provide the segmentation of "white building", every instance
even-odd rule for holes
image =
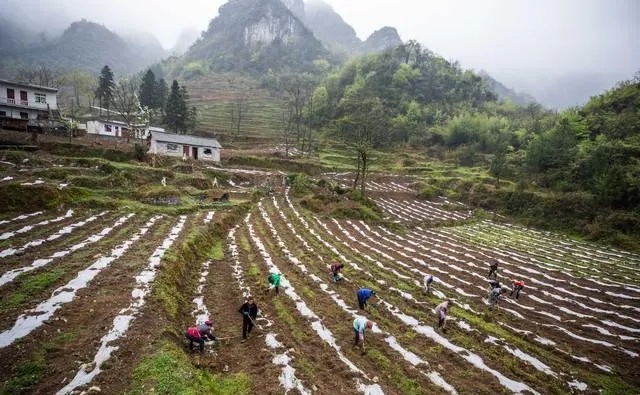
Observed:
[[[0,118],[7,122],[15,125],[14,120],[23,125],[39,125],[39,121],[48,120],[52,112],[58,113],[57,100],[57,88],[48,87],[11,81],[0,79]]]
[[[86,121],[86,130],[88,134],[116,137],[145,138],[152,132],[166,132],[163,128],[153,126],[139,125],[133,125],[131,128],[124,122],[113,120],[107,121],[103,119],[92,119]]]
[[[150,147],[149,152],[154,154],[178,157],[185,157],[197,160],[220,162],[220,152],[221,146],[215,138],[210,138],[188,135],[180,135],[171,133],[156,131],[150,132]]]

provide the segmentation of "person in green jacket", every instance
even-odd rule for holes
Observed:
[[[279,295],[279,288],[281,280],[281,274],[277,273],[271,273],[268,278],[269,286],[268,290],[267,288],[267,293],[272,287],[276,289],[275,290],[276,295]]]

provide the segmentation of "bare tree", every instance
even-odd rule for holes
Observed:
[[[291,107],[287,108],[289,109],[283,111],[282,116],[282,130],[286,157],[289,157],[289,153],[291,142],[291,137],[293,118],[293,111]]]
[[[134,130],[135,125],[141,116],[140,111],[140,105],[137,95],[139,84],[136,79],[122,79],[116,86],[113,93],[113,106],[127,125],[130,132]],[[129,138],[127,135],[127,142]]]

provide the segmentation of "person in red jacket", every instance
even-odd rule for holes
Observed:
[[[212,331],[213,324],[209,319],[205,323],[188,328],[185,333],[185,337],[189,340],[189,347],[192,352],[194,343],[194,342],[198,343],[199,347],[200,353],[204,353],[204,346],[206,339],[217,340]]]
[[[332,274],[332,279],[333,283],[337,283],[338,281],[342,280],[342,274],[341,276],[340,271],[344,266],[343,264],[335,263],[330,266],[330,270]]]
[[[517,281],[517,280],[513,279],[512,282],[513,288],[510,294],[510,296],[514,296],[514,292],[515,294],[515,298],[518,299],[520,291],[524,288],[525,282],[522,280]]]

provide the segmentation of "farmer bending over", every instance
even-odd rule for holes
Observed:
[[[268,278],[268,281],[270,285],[266,292],[268,292],[272,287],[276,289],[275,290],[276,295],[279,295],[279,288],[281,280],[281,274],[277,273],[271,273]]]
[[[336,283],[342,279],[342,274],[341,276],[340,271],[344,266],[344,264],[341,264],[335,263],[330,266],[330,270],[332,274],[332,279],[333,283]]]
[[[355,334],[354,341],[354,346],[359,346],[361,341],[364,347],[364,335],[366,329],[372,329],[373,323],[364,317],[359,317],[354,319],[353,323],[354,333]]]
[[[364,310],[366,308],[368,299],[373,296],[375,296],[375,292],[373,290],[366,288],[360,288],[357,292],[358,305],[360,309]]]
[[[434,280],[433,276],[432,275],[428,275],[424,277],[423,282],[424,287],[427,293],[429,293],[431,289],[431,286]]]
[[[204,352],[204,344],[207,339],[209,339],[214,341],[218,339],[213,335],[212,330],[213,326],[212,321],[208,320],[201,324],[188,328],[185,333],[185,337],[189,340],[189,347],[192,352],[193,350],[193,343],[197,342],[199,345],[200,354]]]
[[[506,292],[507,292],[507,290],[503,288],[499,287],[492,289],[489,294],[488,301],[489,306],[492,307],[498,303],[499,301],[500,295]]]
[[[513,279],[512,282],[513,288],[510,294],[510,296],[514,296],[514,292],[515,294],[515,298],[518,299],[520,291],[522,290],[525,284],[526,283],[522,280],[516,281],[518,280]]]
[[[446,319],[450,307],[453,303],[454,302],[448,299],[436,306],[435,311],[436,314],[438,318],[438,329],[445,330],[446,323]]]

